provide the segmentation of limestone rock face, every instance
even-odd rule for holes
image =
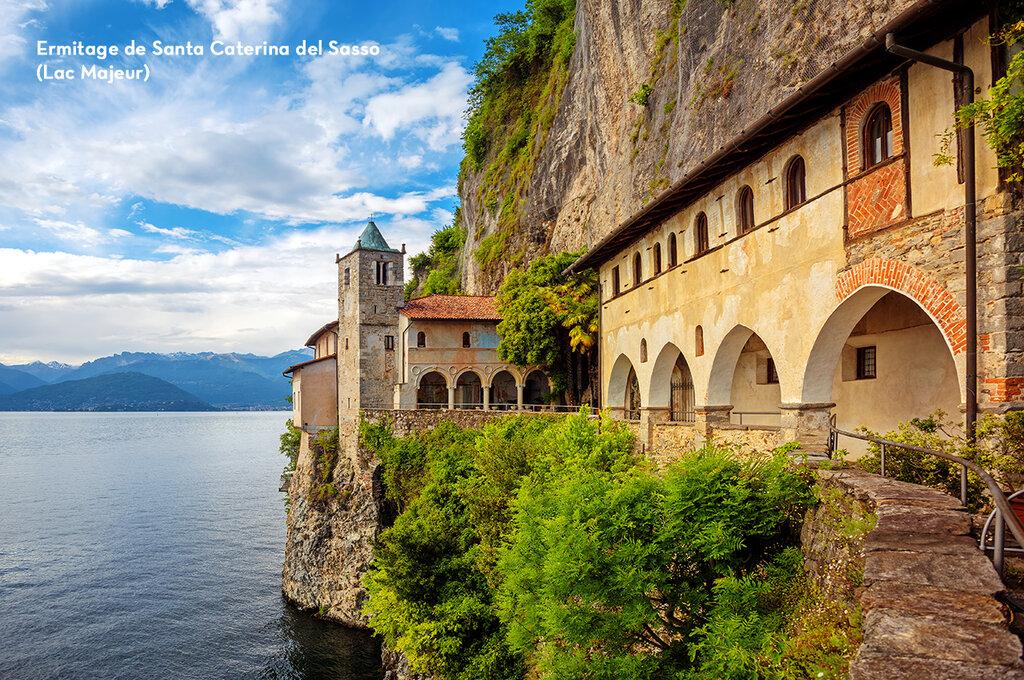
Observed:
[[[289,487],[290,506],[282,585],[284,597],[301,608],[321,610],[325,617],[351,627],[367,628],[367,620],[360,610],[367,595],[359,582],[373,559],[373,543],[388,515],[379,482],[370,471],[357,475],[352,461],[345,453],[345,438],[334,473],[336,493],[317,499],[313,491],[320,482],[314,469],[314,459],[309,446],[311,436],[304,435],[296,468]]]
[[[672,0],[578,0],[575,20],[576,46],[569,64],[569,76],[554,121],[524,192],[518,230],[508,236],[507,251],[523,253],[523,264],[546,253],[589,248],[802,85],[913,4],[911,0],[794,0],[723,3],[718,0],[688,0],[674,19]],[[498,230],[498,211],[483,204],[485,169],[464,174],[459,187],[464,225],[469,229],[462,265],[464,290],[474,295],[495,291],[515,258],[500,258],[484,272],[471,255],[482,239]],[[652,88],[646,107],[627,101],[646,82]]]

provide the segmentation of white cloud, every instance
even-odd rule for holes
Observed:
[[[446,40],[453,42],[459,42],[459,31],[457,28],[436,26],[435,31],[436,33]]]
[[[198,232],[180,227],[176,227],[168,229],[158,227],[149,223],[140,221],[138,224],[144,231],[167,236],[178,239],[190,239],[199,236]]]
[[[1,0],[0,5],[0,61],[12,57],[29,54],[26,38],[16,29],[23,29],[30,25],[35,25],[35,21],[30,19],[26,20],[26,16],[31,12],[46,11],[48,6],[45,0]]]
[[[466,91],[473,78],[460,64],[449,62],[443,67],[442,71],[425,82],[407,85],[396,92],[383,93],[372,98],[367,102],[363,126],[374,130],[385,140],[391,140],[399,130],[409,130],[428,144],[431,149],[440,151],[460,140]]]
[[[277,8],[284,4],[281,0],[186,0],[190,6],[210,21],[214,31],[214,37],[228,42],[239,41],[245,42],[258,41],[266,38],[270,28],[282,20]]]
[[[63,221],[39,219],[34,219],[35,223],[40,227],[52,233],[61,240],[72,241],[87,247],[101,244],[110,241],[112,237],[110,231],[103,231],[87,226],[81,222],[73,223]]]

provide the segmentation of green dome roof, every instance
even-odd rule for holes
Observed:
[[[358,238],[353,250],[373,250],[391,252],[400,252],[390,247],[373,221],[370,221]]]

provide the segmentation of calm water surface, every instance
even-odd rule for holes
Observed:
[[[283,495],[277,491],[284,458],[277,453],[278,437],[289,414],[279,413],[0,413],[0,679],[228,678],[379,680],[379,646],[368,635],[321,622],[286,605],[279,593],[285,534]]]

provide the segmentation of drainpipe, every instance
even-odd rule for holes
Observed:
[[[973,122],[966,130],[964,139],[965,204],[966,319],[966,431],[969,442],[974,443],[977,414],[977,289],[976,216],[975,151],[975,132]],[[889,52],[905,58],[956,73],[962,76],[961,88],[965,91],[967,104],[974,103],[974,73],[969,67],[896,44],[893,33],[887,33],[885,41]],[[966,470],[964,467],[961,478],[962,498],[966,498]]]

